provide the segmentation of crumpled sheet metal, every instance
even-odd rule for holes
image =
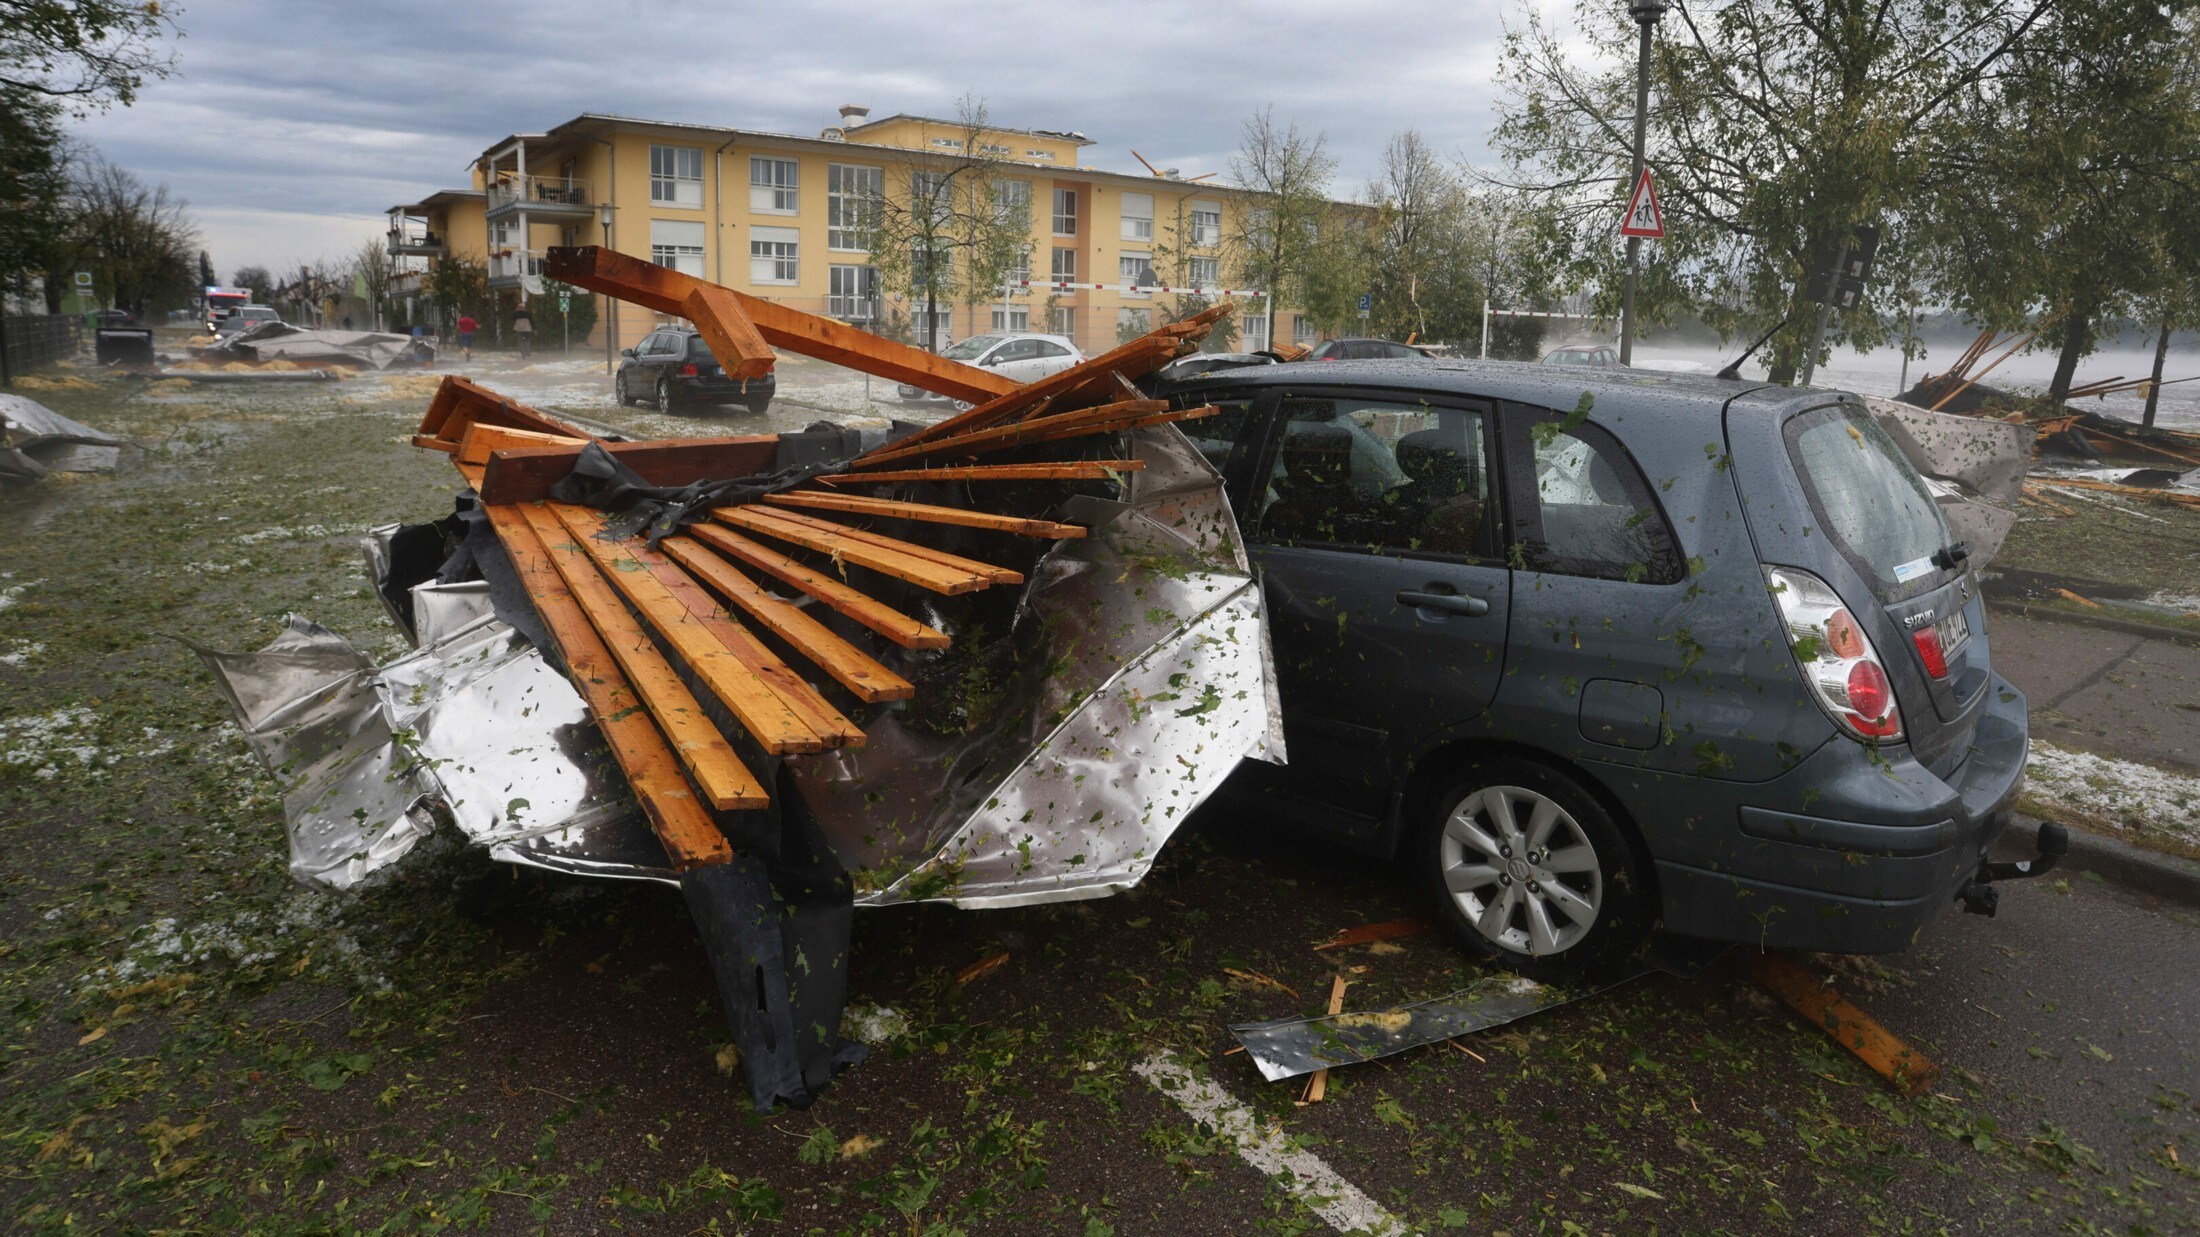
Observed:
[[[1862,396],[1868,410],[1926,480],[1955,540],[1968,543],[1973,566],[1983,567],[1996,557],[2015,521],[2014,505],[2033,462],[2034,433],[2029,426],[1928,410],[1878,396]]]
[[[398,860],[444,818],[500,859],[592,874],[674,880],[663,851],[635,819],[625,786],[571,684],[489,610],[485,585],[434,586],[441,638],[379,670],[339,635],[294,615],[282,636],[258,653],[232,654],[199,649],[261,761],[283,779],[294,878],[345,889]],[[598,855],[609,850],[623,859],[607,872]]]
[[[1028,578],[1019,621],[1036,640],[1018,655],[1048,672],[1015,676],[984,732],[944,738],[919,732],[890,709],[864,719],[868,745],[789,762],[813,815],[856,881],[858,906],[941,899],[967,909],[1102,897],[1135,885],[1179,824],[1247,756],[1281,762],[1285,749],[1261,600],[1217,474],[1172,425],[1134,434],[1132,448],[1147,468],[1130,474],[1124,502],[1074,498],[1063,515],[1092,529],[1086,538],[1057,542]]]
[[[54,472],[111,472],[119,462],[121,442],[117,438],[61,415],[25,396],[0,392],[0,481],[32,482]]]

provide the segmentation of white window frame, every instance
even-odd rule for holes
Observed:
[[[993,183],[992,189],[995,219],[997,223],[1009,222],[1018,206],[1022,208],[1028,222],[1032,195],[1032,182],[1024,179],[996,178]]]
[[[1265,313],[1244,315],[1240,320],[1240,337],[1244,350],[1250,352],[1265,350],[1268,346],[1267,332],[1268,322]]]
[[[1208,248],[1218,247],[1221,243],[1222,223],[1221,206],[1218,202],[1194,201],[1191,205],[1191,243],[1193,247]]]
[[[1218,288],[1220,281],[1219,258],[1192,256],[1187,261],[1188,275],[1193,286],[1208,289]]]
[[[1074,340],[1076,306],[1058,306],[1052,307],[1050,326],[1051,332]]]
[[[1129,241],[1151,242],[1154,238],[1154,195],[1126,192],[1120,195],[1120,238]]]
[[[1078,191],[1073,189],[1055,188],[1053,192],[1052,221],[1052,235],[1060,237],[1075,237],[1078,233]]]
[[[697,277],[706,277],[706,249],[709,234],[703,221],[670,220],[650,220],[650,250],[652,262]]]
[[[653,144],[650,148],[650,200],[653,205],[683,209],[702,209],[704,205],[702,151],[698,148]]]
[[[1319,330],[1310,317],[1305,314],[1294,314],[1292,326],[1293,343],[1300,345],[1311,345],[1319,340]]]
[[[793,215],[799,212],[800,163],[796,159],[753,154],[750,158],[750,210],[752,214]]]
[[[828,293],[828,315],[852,322],[870,323],[875,321],[878,304],[878,273],[874,267],[856,264],[834,264],[829,266]]]
[[[799,231],[793,228],[760,226],[750,228],[750,283],[759,286],[790,286],[799,282]]]
[[[884,169],[877,165],[828,164],[828,249],[838,252],[868,252],[864,234],[869,225],[871,214],[883,191]]]
[[[1077,281],[1077,250],[1072,247],[1053,247],[1050,262],[1050,279],[1056,282],[1069,282],[1073,283]]]
[[[1030,331],[1028,306],[1016,305],[1008,307],[1005,317],[1002,309],[997,307],[991,310],[991,329],[996,332],[1008,331],[1019,332],[1026,332]]]
[[[1119,282],[1125,285],[1151,286],[1158,284],[1159,280],[1153,269],[1151,253],[1119,252]],[[1152,292],[1136,292],[1125,290],[1120,294],[1136,299],[1145,299],[1151,297]]]

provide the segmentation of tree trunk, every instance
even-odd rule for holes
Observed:
[[[2172,331],[2171,322],[2165,318],[2160,331],[2141,424],[2150,428],[2154,426],[2157,413],[2159,390],[2161,384],[2167,349]]]
[[[2063,404],[2072,385],[2075,369],[2087,340],[2093,309],[2089,302],[2074,304],[2062,323],[2063,333],[2062,347],[2048,395],[2049,399],[2058,406]]]

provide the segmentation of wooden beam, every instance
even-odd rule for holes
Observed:
[[[723,289],[750,319],[763,339],[771,345],[973,403],[987,401],[1017,388],[1013,379],[864,332],[829,318],[800,311],[729,289]],[[716,287],[697,278],[600,247],[551,247],[545,255],[545,275],[673,315],[686,316],[688,296],[698,285]]]
[[[660,543],[663,552],[691,572],[697,579],[741,609],[825,671],[865,703],[907,699],[915,694],[913,685],[824,626],[801,609],[767,592],[720,556],[690,537],[674,536]]]
[[[479,422],[581,440],[594,437],[586,432],[462,377],[451,375],[444,378],[416,433],[456,445],[463,439],[466,426]]]
[[[1086,423],[1095,423],[1168,410],[1166,400],[1131,400],[1029,418],[1002,425],[975,429],[964,433],[918,441],[915,435],[857,458],[850,466],[859,469],[902,460],[981,449],[988,451],[1004,450],[1037,439],[1042,427],[1049,430]]]
[[[570,447],[576,450],[586,444],[584,440],[476,422],[467,427],[456,454],[461,463],[486,465],[491,451],[496,449],[526,447]]]
[[[636,539],[623,543],[602,540],[603,517],[592,509],[569,504],[546,505],[602,565],[635,563],[685,609],[686,613],[765,686],[827,748],[863,746],[866,735],[744,627],[674,561]]]
[[[1036,464],[945,466],[904,470],[825,475],[812,479],[819,484],[914,482],[1007,482],[1111,479],[1113,474],[1144,470],[1145,460],[1125,459]]]
[[[566,513],[588,511],[565,504],[547,504],[544,508],[524,507],[554,554],[576,551],[588,555],[640,614],[644,622],[674,650],[765,751],[775,754],[824,750],[824,740],[708,628],[623,546],[604,542],[564,525]]]
[[[765,497],[762,501],[771,505],[845,511],[860,514],[984,529],[1040,538],[1073,539],[1086,537],[1086,530],[1081,526],[1037,519],[1030,519],[935,505],[810,491],[791,491]]]
[[[730,861],[731,846],[703,808],[679,767],[683,763],[566,585],[537,534],[517,507],[487,513],[568,671],[650,823],[678,869]],[[729,794],[723,801],[727,810],[767,807],[768,795],[751,777],[743,787],[727,769]],[[747,774],[736,758],[734,767]]]
[[[905,648],[944,649],[952,642],[947,635],[904,614],[834,578],[716,524],[698,523],[685,530],[687,535],[752,568],[772,576]]]
[[[753,509],[770,518],[845,537],[867,545],[934,564],[949,570],[975,573],[995,584],[1018,584],[1024,582],[1022,574],[1014,570],[958,555],[917,542],[908,541],[866,528],[855,527],[801,512],[782,508],[758,507]]]
[[[931,561],[884,549],[853,536],[856,530],[824,531],[785,518],[783,513],[753,506],[714,509],[710,518],[721,523],[749,530],[896,578],[948,596],[985,589],[995,583],[988,575],[973,571],[950,571]]]
[[[698,281],[683,298],[684,316],[694,323],[717,361],[730,377],[743,379],[760,378],[772,372],[776,358],[753,322],[728,290],[718,285]]]
[[[701,481],[731,479],[773,471],[776,459],[777,435],[679,439],[598,444],[652,485],[678,487]],[[581,450],[576,446],[508,447],[491,452],[481,493],[485,505],[546,500],[556,482],[570,474]]]

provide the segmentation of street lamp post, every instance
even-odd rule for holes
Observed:
[[[608,309],[608,318],[605,329],[606,341],[606,374],[615,372],[617,326],[617,307],[615,298],[606,298]],[[603,246],[607,251],[613,247],[611,237],[613,222],[614,207],[609,201],[599,205],[599,218],[604,236]]]
[[[1640,33],[1632,173],[1628,182],[1629,193],[1640,182],[1644,168],[1648,93],[1652,32],[1669,6],[1669,0],[1630,0],[1629,13],[1638,22]],[[1627,240],[1627,266],[1623,293],[1622,318],[1619,358],[1622,365],[1631,364],[1633,343],[1636,332],[1635,298],[1641,238],[1630,236]]]

